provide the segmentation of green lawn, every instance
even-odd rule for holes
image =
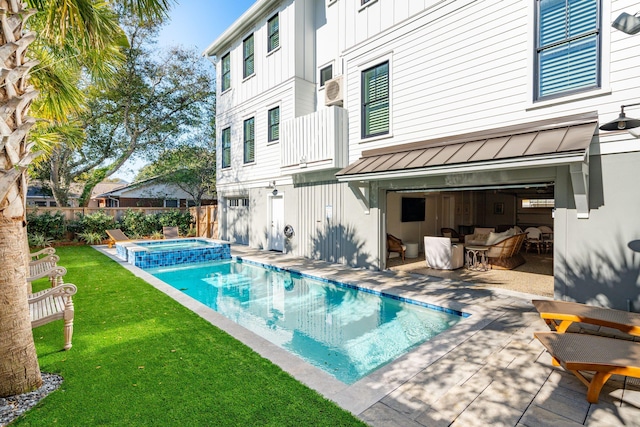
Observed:
[[[355,417],[291,377],[273,364],[90,247],[67,247],[56,249],[61,258],[60,264],[68,269],[65,282],[77,284],[73,348],[67,352],[61,351],[63,344],[62,320],[35,329],[34,334],[41,370],[64,376],[63,385],[11,425],[52,426],[144,425],[165,426],[322,426],[365,425]],[[49,282],[42,280],[34,285],[34,291],[47,287]]]

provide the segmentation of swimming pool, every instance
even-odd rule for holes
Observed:
[[[468,314],[384,295],[355,287],[238,260],[227,260],[194,265],[149,269],[147,272],[204,304],[233,321],[328,373],[344,383],[351,384],[454,325]]]
[[[140,268],[149,268],[205,262],[215,260],[231,259],[230,243],[206,238],[187,238],[185,239],[175,239],[152,241],[128,241],[116,243],[116,254],[122,259]]]

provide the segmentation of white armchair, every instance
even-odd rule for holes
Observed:
[[[460,244],[456,244],[451,242],[450,238],[446,237],[440,237],[424,236],[424,247],[426,263],[429,268],[451,270],[463,267],[464,263],[464,246]]]

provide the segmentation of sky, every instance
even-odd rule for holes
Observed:
[[[230,1],[220,0],[176,0],[178,4],[174,4],[169,14],[170,22],[164,26],[159,35],[159,46],[168,47],[179,45],[189,48],[194,48],[200,54],[220,35],[247,10],[254,4],[256,0],[234,0]],[[144,163],[140,161],[128,161],[113,177],[131,182]]]

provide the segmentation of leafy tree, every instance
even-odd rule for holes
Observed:
[[[162,152],[156,161],[146,166],[141,170],[136,178],[137,181],[156,177],[157,181],[176,185],[191,196],[197,206],[201,206],[203,197],[208,194],[215,195],[216,175],[216,153],[212,148],[186,145]]]
[[[152,42],[157,32],[157,26],[134,20],[126,26],[131,46],[125,50],[126,60],[117,72],[118,85],[109,88],[89,87],[89,109],[79,116],[87,137],[81,145],[63,144],[54,149],[49,164],[43,168],[50,171],[50,184],[57,202],[63,200],[71,182],[79,176],[87,176],[84,193],[88,195],[97,183],[113,174],[132,156],[153,158],[164,149],[179,144],[184,135],[206,125],[213,110],[214,88],[211,69],[196,52],[177,47],[164,52],[154,51]],[[88,197],[83,199],[85,205],[90,201]]]
[[[132,11],[147,18],[159,18],[167,12],[169,0],[121,0],[117,2],[106,2],[95,0],[31,0],[27,3],[13,0],[0,0],[2,15],[0,22],[0,54],[4,71],[0,75],[0,135],[2,139],[0,146],[0,295],[0,397],[23,393],[38,388],[42,383],[31,327],[28,303],[28,290],[26,281],[29,257],[26,228],[26,170],[38,154],[27,135],[36,122],[28,114],[39,92],[31,85],[30,75],[42,90],[44,100],[53,89],[61,94],[72,92],[69,85],[64,91],[53,84],[46,86],[44,77],[37,80],[35,70],[38,61],[26,59],[33,53],[38,52],[38,45],[30,46],[36,39],[35,32],[28,32],[27,21],[33,14],[26,6],[34,8],[41,13],[43,18],[40,33],[52,45],[40,48],[43,56],[56,51],[71,64],[74,59],[66,47],[73,46],[88,57],[106,47],[106,43],[113,37],[117,22],[113,22],[114,14],[107,14],[102,6],[120,4],[125,12]],[[58,108],[44,108],[45,103],[36,111],[39,117],[62,120],[68,112],[80,106],[81,101],[78,96],[69,96],[66,103],[51,103]],[[41,142],[57,142],[53,139],[42,138]],[[31,19],[36,24],[39,18]]]

